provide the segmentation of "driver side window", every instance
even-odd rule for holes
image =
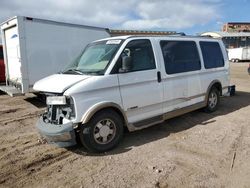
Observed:
[[[115,70],[111,72],[118,73],[120,68],[121,68],[122,62],[122,57],[125,56],[130,56],[131,58],[132,64],[132,68],[129,72],[141,71],[146,70],[154,69],[156,68],[154,56],[151,44],[149,40],[145,39],[137,39],[139,40],[134,40],[129,42],[124,49],[114,68]]]

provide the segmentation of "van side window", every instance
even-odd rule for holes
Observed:
[[[200,44],[203,57],[204,61],[204,65],[206,69],[214,68],[219,67],[223,67],[224,65],[224,60],[220,46],[218,42],[209,42],[201,41]]]
[[[166,73],[168,74],[172,74],[186,72],[200,70],[201,68],[200,60],[196,44],[194,41],[160,41],[160,43],[164,60]]]
[[[113,73],[117,73],[119,69],[120,67],[121,69],[121,62],[122,56],[131,56],[132,64],[132,69],[130,72],[147,70],[154,69],[156,68],[154,56],[152,48],[151,43],[149,40],[145,39],[137,39],[139,40],[134,40],[129,42],[124,49],[114,68]]]

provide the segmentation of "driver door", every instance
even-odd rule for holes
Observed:
[[[163,113],[163,86],[160,79],[157,77],[161,75],[160,74],[158,65],[156,63],[151,43],[151,41],[147,39],[137,39],[129,42],[124,49],[121,56],[125,54],[131,57],[132,67],[130,71],[125,73],[119,73],[118,75],[120,87],[120,91],[124,110],[127,116],[129,123],[135,123],[134,125],[142,126],[151,120]],[[146,120],[145,122],[141,120]]]

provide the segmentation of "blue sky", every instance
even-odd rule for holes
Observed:
[[[219,1],[217,5],[219,8],[219,18],[211,21],[203,25],[198,25],[200,24],[195,25],[192,27],[183,29],[184,31],[188,33],[193,34],[205,31],[216,31],[221,30],[223,23],[230,22],[250,22],[250,0],[226,0],[222,1]]]
[[[0,22],[4,21],[8,18],[17,15],[21,15],[72,23],[119,29],[155,30],[174,31],[184,32],[188,34],[194,34],[202,32],[220,30],[223,23],[228,22],[250,22],[250,0],[176,0],[126,0],[122,1],[118,0],[73,0],[75,1],[67,0],[1,0],[0,5]]]

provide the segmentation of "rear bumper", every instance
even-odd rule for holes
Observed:
[[[75,145],[76,145],[76,138],[75,131],[73,128],[73,123],[71,122],[65,124],[59,125],[57,125],[49,123],[45,123],[42,118],[43,117],[40,117],[36,125],[36,127],[38,130],[40,134],[48,143],[58,145],[56,146],[63,147],[69,147]]]
[[[230,96],[234,96],[236,91],[236,86],[234,85],[230,85],[232,86],[228,86],[228,92]]]
[[[223,88],[222,94],[224,95],[222,96],[234,96],[236,91],[236,86],[234,85],[233,85]]]

